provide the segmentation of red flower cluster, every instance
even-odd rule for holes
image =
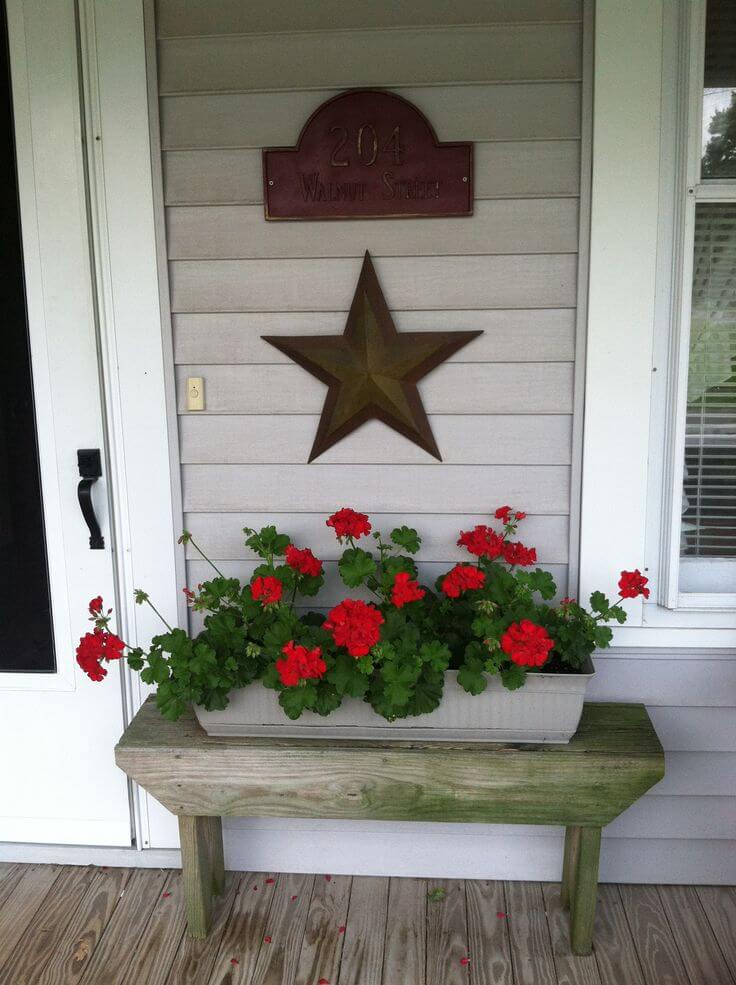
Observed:
[[[391,600],[394,606],[401,608],[406,604],[415,601],[421,600],[426,595],[426,591],[420,587],[418,581],[412,580],[410,575],[405,572],[398,572],[395,577],[392,589]]]
[[[283,591],[283,584],[279,579],[273,576],[257,576],[251,584],[251,594],[253,599],[257,601],[261,601],[264,606],[277,603],[281,600]]]
[[[322,659],[320,647],[315,647],[312,651],[301,645],[295,645],[293,640],[286,643],[282,650],[285,655],[285,659],[276,660],[276,667],[282,684],[287,687],[297,686],[302,679],[320,679],[327,670],[326,662]]]
[[[103,606],[103,600],[101,596],[97,596],[90,601],[88,608],[90,615],[95,617],[101,614]]]
[[[502,537],[486,525],[477,525],[472,531],[461,532],[457,545],[466,547],[468,552],[478,557],[485,556],[492,560],[500,556],[503,550],[504,542]]]
[[[372,528],[367,515],[355,511],[349,508],[342,508],[327,519],[326,525],[333,528],[337,537],[341,539],[346,538],[358,539],[362,536],[370,534]]]
[[[501,520],[505,524],[518,523],[526,517],[526,513],[515,511],[509,506],[501,506],[495,512],[495,518]],[[513,514],[514,519],[511,518]]]
[[[286,549],[285,561],[292,568],[301,574],[316,577],[321,575],[323,571],[322,562],[316,558],[309,548],[299,549],[290,544]]]
[[[537,556],[535,548],[528,548],[519,542],[504,542],[503,551],[503,559],[510,565],[529,566],[537,562]]]
[[[501,648],[510,658],[517,665],[537,667],[542,666],[547,660],[554,643],[544,628],[535,624],[529,620],[523,620],[519,623],[513,623],[506,631],[501,638]]]
[[[462,592],[482,588],[485,582],[485,574],[475,566],[458,564],[446,575],[441,584],[442,591],[450,598],[458,598]]]
[[[641,573],[638,568],[631,572],[627,571],[622,571],[620,580],[618,584],[619,590],[619,594],[621,598],[635,598],[642,596],[647,600],[650,595],[650,590],[647,586],[648,582],[648,578]]]
[[[93,681],[100,681],[106,676],[107,671],[102,665],[101,661],[117,660],[122,656],[125,645],[119,637],[108,631],[96,627],[93,632],[87,633],[82,637],[76,650],[76,657],[78,665]]]
[[[380,639],[380,626],[384,621],[382,614],[376,608],[359,600],[347,599],[332,609],[322,626],[331,633],[336,644],[345,647],[350,655],[357,658],[366,655]]]

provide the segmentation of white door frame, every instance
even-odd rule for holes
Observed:
[[[166,262],[155,219],[155,196],[160,185],[151,153],[144,16],[141,0],[78,0],[82,85],[87,141],[90,214],[108,433],[119,592],[116,623],[127,642],[145,644],[162,627],[149,608],[134,605],[133,588],[145,588],[169,623],[185,625],[186,602],[178,587],[184,586],[184,553],[176,544],[182,521],[170,317],[167,297],[161,298],[159,262]],[[150,845],[147,795],[134,788],[136,846],[141,849]],[[136,675],[127,674],[127,714],[132,715],[148,693]]]

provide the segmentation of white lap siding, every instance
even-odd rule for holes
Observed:
[[[243,3],[239,0],[159,0],[157,7],[160,130],[185,525],[224,570],[246,576],[255,562],[241,540],[240,528],[274,522],[329,562],[325,604],[339,599],[335,545],[324,525],[325,515],[346,504],[370,513],[378,527],[414,522],[425,536],[421,574],[428,580],[460,558],[456,532],[483,521],[494,506],[509,502],[530,512],[523,533],[565,593],[578,490],[572,471],[582,127],[582,3],[574,0],[405,0],[401,4],[346,1]],[[341,89],[358,86],[390,88],[413,102],[429,117],[440,139],[475,141],[475,211],[468,219],[266,223],[263,214],[260,148],[294,143],[312,110]],[[725,701],[733,692],[733,662],[684,656],[664,669],[655,656],[632,653],[601,657],[594,698],[647,701],[667,749],[669,774],[661,786],[611,827],[603,849],[603,878],[720,881],[734,828],[730,792],[736,771],[736,741]],[[326,388],[260,338],[264,334],[341,333],[366,249],[370,250],[399,331],[481,329],[484,333],[419,385],[444,460],[441,464],[378,422],[371,422],[307,466]],[[225,826],[229,863],[246,868],[553,879],[559,874],[561,842],[555,829],[390,825],[240,819]],[[183,394],[187,376],[205,378],[206,412],[188,415]],[[168,844],[174,828],[152,807],[151,845]],[[194,584],[207,574],[195,551],[189,550],[188,579]]]

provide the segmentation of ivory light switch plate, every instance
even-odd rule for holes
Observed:
[[[187,379],[187,411],[201,411],[205,409],[204,394],[204,382],[202,377],[191,377]]]

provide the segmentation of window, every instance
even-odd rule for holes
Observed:
[[[671,607],[700,607],[736,603],[736,4],[731,0],[697,0],[682,7],[692,18],[683,33],[691,39],[686,93],[688,130],[682,141],[688,145],[677,184],[680,214],[680,305],[674,320],[679,346],[679,376],[674,408],[677,419],[673,444],[673,498],[671,503],[669,559],[670,569],[662,601]]]

